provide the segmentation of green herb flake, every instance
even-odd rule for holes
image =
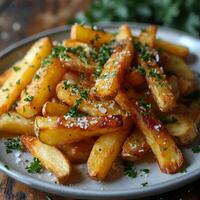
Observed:
[[[135,178],[137,177],[137,173],[136,168],[131,164],[129,164],[125,166],[124,170],[124,174],[128,176],[128,177]]]
[[[17,83],[15,84],[20,85],[20,79],[15,82]]]
[[[197,146],[192,148],[192,152],[195,153],[200,153],[200,145]]]
[[[39,159],[34,157],[32,162],[31,162],[29,166],[26,167],[27,172],[30,173],[40,173],[42,169],[42,167],[41,163]]]
[[[80,94],[82,99],[87,99],[89,94],[88,93],[88,92],[85,88]]]
[[[146,74],[146,70],[145,72],[144,66],[143,68],[140,64],[136,69],[138,73],[139,72],[141,75],[145,76]]]
[[[16,72],[20,70],[22,68],[15,66],[13,66],[13,70]]]
[[[150,173],[150,170],[148,169],[140,169],[140,172],[142,172],[146,174]]]
[[[51,87],[52,86],[48,85],[48,91],[51,92]]]
[[[4,143],[4,144],[6,148],[6,153],[12,153],[14,149],[15,150],[20,151],[23,149],[22,146],[21,142],[19,137],[15,138],[8,138]]]
[[[39,80],[40,78],[40,77],[37,73],[34,77],[34,80]]]
[[[150,68],[149,75],[150,77],[154,77],[155,78],[159,81],[163,78],[162,77],[160,73],[159,73],[157,69],[153,68],[151,70]]]
[[[51,196],[49,194],[47,195],[46,196],[46,200],[53,200]]]
[[[71,85],[68,80],[64,80],[63,84],[64,86],[64,88],[65,90],[71,87]]]
[[[24,101],[29,102],[30,102],[35,98],[32,96],[28,95],[25,99],[24,97]]]
[[[4,167],[8,170],[10,170],[9,166],[5,164]]]
[[[152,107],[151,103],[146,102],[143,98],[141,98],[135,103],[139,106],[140,112],[142,115],[151,115],[152,113]]]
[[[147,186],[148,184],[148,182],[145,182],[141,184],[143,187]]]

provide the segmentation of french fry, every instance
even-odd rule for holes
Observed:
[[[174,119],[174,123],[170,123],[166,124],[166,127],[171,135],[174,137],[175,137],[179,144],[183,145],[187,145],[192,143],[196,137],[197,137],[198,133],[197,127],[195,123],[192,119],[187,116],[186,116],[179,114],[172,114],[166,117],[169,119]]]
[[[0,75],[0,85],[1,87],[4,83],[9,77],[12,73],[12,69],[10,68],[8,69],[1,74]]]
[[[68,159],[56,148],[52,146],[44,144],[39,140],[35,137],[31,136],[21,136],[21,141],[31,153],[34,157],[38,158],[43,166],[50,171],[54,173],[60,183],[65,183],[70,175],[71,173],[71,165]]]
[[[155,42],[155,46],[158,48],[164,49],[165,50],[170,53],[182,58],[186,58],[189,54],[189,49],[187,47],[180,45],[172,43],[171,42],[159,39],[158,38]]]
[[[133,86],[134,87],[140,86],[144,84],[145,82],[145,77],[139,73],[136,69],[131,70],[133,71],[127,73],[125,77],[126,82],[127,82]]]
[[[120,26],[118,34],[116,35],[116,39],[119,43],[120,42],[124,40],[128,40],[132,41],[132,37],[133,38],[131,30],[129,26],[127,25],[123,25],[121,26]]]
[[[49,99],[57,84],[60,80],[64,74],[65,70],[60,63],[61,62],[57,59],[52,59],[50,63],[46,66],[44,67],[42,66],[37,72],[35,76],[32,81],[22,93],[21,96],[20,100],[16,108],[16,111],[23,116],[27,118],[28,118],[32,117],[41,112],[43,104]]]
[[[88,97],[87,99],[83,99],[80,104],[78,109],[83,112],[85,112],[93,116],[111,115],[116,114],[114,115],[120,114],[124,115],[126,113],[125,112],[121,110],[121,109],[113,100],[107,101],[97,101],[93,100]],[[74,106],[77,100],[81,98],[81,96],[80,85],[77,84],[73,86],[72,82],[65,80],[58,84],[56,89],[58,98],[63,102],[69,105],[70,106]],[[77,88],[79,89],[75,91],[77,92],[73,92],[73,87]],[[69,87],[65,87],[68,85],[69,85]]]
[[[41,141],[47,144],[54,145],[64,144],[68,144],[80,141],[89,137],[98,136],[103,134],[107,134],[111,132],[115,132],[121,128],[123,124],[123,120],[121,115],[110,115],[108,116],[92,117],[86,116],[88,117],[79,117],[75,118],[67,117],[36,117],[35,122],[35,130],[36,134]]]
[[[126,122],[123,127],[123,128],[114,133],[107,134],[99,137],[95,143],[93,147],[87,162],[87,166],[89,175],[92,179],[99,180],[104,180],[106,177],[111,168],[113,163],[117,157],[126,138],[132,126],[132,121],[128,120],[126,120]]]
[[[154,47],[155,45],[156,39],[157,27],[153,25],[150,26],[141,31],[140,35],[139,36],[139,40],[141,43],[145,45],[146,44],[147,44],[151,47]]]
[[[154,50],[145,45],[138,47],[140,48],[138,54],[138,60],[139,64],[143,67],[146,73],[146,80],[149,88],[158,106],[162,112],[166,112],[171,110],[175,107],[176,103],[176,100],[171,88],[167,81],[165,76],[162,70],[159,66],[156,60],[157,54],[157,52],[154,52]],[[148,29],[145,29],[145,34],[142,32],[139,37],[139,42],[141,42],[142,43],[145,39],[145,44],[149,45],[149,46],[154,44],[155,40],[155,31],[148,31]],[[156,58],[151,58],[154,57]]]
[[[162,54],[161,52],[161,56],[162,64],[163,66],[166,71],[174,74],[180,78],[187,79],[185,80],[195,81],[195,75],[191,68],[186,64],[184,60],[177,56],[169,53],[163,52]]]
[[[82,42],[90,44],[94,46],[98,47],[105,43],[109,42],[113,39],[113,35],[110,33],[102,31],[94,30],[88,26],[81,25],[79,24],[74,24],[71,29],[71,33],[70,37],[72,40],[76,40]]]
[[[146,103],[142,99],[138,101],[133,98],[129,100],[125,92],[121,90],[120,90],[117,95],[115,99],[118,104],[124,109],[131,114],[134,121],[140,130],[144,135],[146,139],[146,140],[155,156],[159,164],[161,171],[165,173],[172,174],[177,172],[181,166],[184,160],[181,152],[166,129],[161,122],[154,117],[151,112],[151,108],[150,104]]]
[[[64,115],[69,111],[69,107],[66,104],[54,102],[47,102],[43,105],[42,112],[43,116],[60,116]]]
[[[5,137],[8,136],[25,135],[34,135],[34,121],[31,119],[27,119],[23,117],[17,113],[12,111],[10,111],[10,112],[2,114],[0,117],[0,135]]]
[[[65,154],[72,164],[79,164],[87,162],[87,160],[89,156],[95,141],[94,139],[90,138],[87,139],[76,143],[64,145],[62,145],[58,147],[61,151]]]
[[[145,137],[144,136],[140,131],[141,130],[135,129],[131,135],[127,138],[123,145],[122,151],[121,155],[123,159],[131,161],[135,161],[140,159],[144,157],[143,156],[149,152],[150,152],[150,147],[146,141]]]
[[[127,41],[123,43],[123,45],[118,46],[114,52],[108,60],[104,66],[104,67],[94,86],[91,90],[90,94],[97,99],[106,100],[111,99],[116,96],[117,92],[121,86],[125,72],[126,72],[132,61],[134,52],[133,47],[131,41]]]
[[[41,62],[51,51],[52,45],[49,39],[47,38],[42,38],[33,45],[22,60],[15,65],[13,66],[11,75],[9,77],[4,83],[0,89],[0,114],[2,114],[10,109],[10,108],[19,96],[21,92],[31,80],[37,70],[40,66]]]

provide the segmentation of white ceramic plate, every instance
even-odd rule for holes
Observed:
[[[137,178],[133,179],[123,175],[123,168],[119,161],[116,162],[108,178],[105,182],[97,182],[88,178],[86,167],[85,165],[80,165],[75,168],[72,176],[67,186],[54,184],[54,177],[46,171],[40,175],[29,174],[24,168],[28,165],[25,160],[31,160],[32,158],[29,153],[23,153],[20,155],[16,151],[8,155],[5,150],[4,140],[0,140],[0,169],[8,175],[18,180],[35,188],[60,195],[82,199],[121,199],[136,198],[153,195],[171,190],[190,182],[200,177],[200,154],[194,154],[191,149],[191,147],[185,148],[183,150],[186,162],[187,172],[185,173],[178,173],[174,175],[168,175],[161,173],[156,162],[151,159],[146,160],[139,163],[135,164],[138,174]],[[22,57],[33,41],[44,36],[49,36],[55,40],[62,40],[69,36],[69,27],[63,27],[54,29],[32,36],[11,46],[0,53],[0,68],[2,71],[12,65],[13,62]],[[192,37],[182,32],[173,30],[166,28],[159,28],[158,37],[189,47],[190,51],[193,55],[190,60],[190,65],[195,71],[200,72],[199,65],[200,67],[200,40]],[[135,34],[138,34],[139,29],[145,25],[130,24]],[[139,170],[147,167],[151,172],[145,177]],[[111,31],[115,31],[119,24],[109,26],[104,27]],[[147,182],[149,183],[144,187],[140,184]],[[9,165],[9,170],[4,166]]]

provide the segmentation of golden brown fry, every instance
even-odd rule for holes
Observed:
[[[166,124],[166,127],[171,135],[176,138],[179,143],[179,144],[183,145],[187,145],[192,143],[196,137],[197,137],[198,133],[197,127],[194,120],[193,120],[187,116],[186,116],[179,114],[172,114],[168,116],[167,115],[167,119],[173,119],[174,121],[175,122]]]
[[[0,135],[4,136],[4,137],[8,136],[25,135],[34,135],[34,121],[31,119],[27,119],[18,114],[18,113],[10,111],[10,112],[2,114],[0,117]]]
[[[58,147],[61,151],[65,154],[72,164],[78,164],[87,162],[87,160],[89,156],[95,141],[94,139],[90,138],[87,139],[76,143],[64,145],[62,145]]]
[[[145,45],[146,44],[147,44],[151,47],[154,47],[155,45],[156,39],[157,27],[153,25],[151,26],[150,26],[141,31],[140,35],[139,36],[139,40],[141,43]]]
[[[133,36],[132,35],[131,28],[127,25],[124,25],[120,26],[118,34],[116,35],[116,39],[119,43],[120,42],[124,40],[128,40],[132,41]]]
[[[182,58],[186,58],[189,54],[189,49],[187,47],[177,44],[171,43],[171,42],[159,39],[158,38],[155,42],[155,46],[158,48],[164,49],[165,50],[170,53]]]
[[[34,157],[38,158],[44,167],[54,173],[60,183],[65,183],[71,173],[71,165],[68,159],[56,148],[52,146],[44,144],[39,140],[35,137],[31,136],[21,136],[21,141],[31,153]]]
[[[87,99],[83,99],[80,104],[78,108],[80,111],[85,112],[93,116],[111,115],[115,114],[120,114],[124,115],[126,113],[125,112],[121,110],[121,109],[113,100],[107,101],[96,101],[88,98]],[[77,100],[80,99],[81,95],[81,90],[83,91],[85,90],[81,89],[80,85],[77,84],[72,87],[72,82],[68,81],[65,80],[58,84],[57,89],[56,88],[58,98],[63,102],[69,105],[70,106],[74,106]],[[73,93],[74,88],[73,90],[74,86],[76,88],[80,88],[74,92]],[[65,87],[68,85],[69,85],[69,87]]]
[[[18,113],[27,118],[28,118],[32,117],[41,112],[43,104],[49,99],[57,84],[60,80],[64,74],[65,71],[60,62],[58,59],[52,59],[50,63],[46,66],[42,66],[37,72],[35,76],[32,81],[22,93],[21,96],[20,100],[17,105],[16,110]]]
[[[128,137],[123,145],[122,151],[121,155],[123,159],[131,161],[135,161],[140,159],[144,157],[143,156],[149,152],[150,152],[150,147],[146,141],[145,137],[144,136],[140,131],[141,130],[135,129],[129,137]]]
[[[171,174],[177,172],[181,166],[184,160],[181,152],[176,145],[172,138],[169,134],[167,130],[159,120],[158,120],[153,116],[150,108],[151,108],[150,104],[143,101],[142,99],[137,101],[133,98],[130,101],[127,96],[125,92],[121,90],[118,94],[115,99],[118,104],[124,109],[128,112],[131,113],[133,119],[142,133],[143,133],[145,137],[147,142],[151,148],[152,151],[156,157],[162,172]]]
[[[79,117],[75,118],[67,117],[36,117],[35,122],[35,130],[36,134],[42,142],[52,145],[67,144],[75,142],[77,142],[86,138],[110,133],[110,132],[114,132],[118,130],[122,127],[123,123],[123,120],[121,115],[110,115],[108,116],[92,117],[86,116],[88,117]]]
[[[93,45],[97,47],[99,47],[103,44],[109,42],[113,39],[113,35],[110,33],[99,30],[94,30],[88,26],[80,25],[81,24],[76,24],[72,26],[71,31],[71,36],[70,36],[72,40],[75,40],[86,43]]]
[[[139,73],[136,69],[133,69],[133,70],[127,73],[125,77],[125,81],[132,85],[134,87],[140,86],[144,84],[145,82],[145,77]]]
[[[43,105],[42,112],[43,116],[61,116],[66,114],[69,110],[69,106],[66,105],[66,104],[54,102],[47,102]]]
[[[188,80],[196,82],[195,81],[195,75],[191,68],[186,64],[184,60],[177,56],[166,52],[162,52],[161,54],[161,58],[162,64],[164,68],[166,71],[174,74],[180,78]]]
[[[132,126],[132,121],[130,121],[130,117],[129,119],[127,119],[122,129],[118,130],[117,132],[104,135],[98,138],[93,147],[89,157],[88,160],[87,165],[89,176],[94,179],[99,180],[104,180],[106,177],[111,168],[113,163],[117,157],[121,149],[122,145],[126,138]]]
[[[114,52],[108,60],[104,66],[104,67],[99,77],[98,77],[94,86],[91,90],[90,94],[97,99],[106,100],[111,99],[116,96],[117,92],[121,86],[123,79],[124,75],[131,64],[133,58],[133,54],[134,52],[133,47],[131,41],[127,41],[123,43],[123,45],[118,46]]]
[[[10,108],[19,96],[21,92],[31,80],[35,73],[38,68],[39,68],[42,61],[51,51],[52,45],[49,39],[47,38],[42,38],[34,44],[26,54],[23,59],[16,64],[12,67],[12,72],[11,74],[0,89],[0,114],[2,114],[10,109]]]
[[[10,68],[6,70],[1,74],[0,75],[0,85],[1,87],[8,78],[9,78],[12,73],[12,69]]]

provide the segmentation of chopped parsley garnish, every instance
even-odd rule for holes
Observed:
[[[144,67],[143,67],[139,65],[136,70],[142,75],[145,76],[146,75],[146,71],[145,71]]]
[[[183,173],[187,173],[187,169],[185,168],[183,168],[178,172]]]
[[[129,164],[125,166],[124,169],[124,174],[128,176],[128,177],[135,178],[137,177],[137,173],[136,168],[132,165],[134,164]]]
[[[32,96],[28,95],[25,99],[24,97],[24,101],[29,102],[30,102],[35,98]]]
[[[39,80],[40,78],[40,77],[37,73],[34,77],[35,80]]]
[[[20,151],[22,150],[22,145],[20,141],[20,138],[18,137],[16,138],[8,138],[4,143],[4,144],[6,148],[6,153],[12,153],[14,149],[15,150]]]
[[[145,182],[141,184],[143,187],[147,186],[148,184],[148,182]]]
[[[71,84],[68,80],[64,80],[64,89],[66,89],[70,88]]]
[[[140,169],[140,171],[146,174],[150,173],[150,170],[148,169]]]
[[[20,85],[20,79],[15,82],[17,83],[15,84]]]
[[[16,72],[20,70],[22,68],[15,66],[13,66],[14,71]]]
[[[47,195],[46,196],[46,200],[53,200],[51,196],[49,194]]]
[[[110,57],[113,51],[112,43],[114,42],[110,42],[110,43],[105,44],[100,47],[96,60],[97,64],[98,63],[95,73],[95,77],[98,78],[101,73],[102,70],[104,65]]]
[[[161,74],[159,73],[157,69],[153,68],[151,70],[150,68],[149,75],[150,76],[156,78],[159,82],[162,78]]]
[[[4,166],[8,171],[10,169],[8,165],[5,164]]]
[[[136,50],[139,54],[140,58],[145,61],[148,61],[154,59],[154,57],[150,50],[150,48],[146,44],[144,45],[138,42],[136,42],[135,41],[134,46]]]
[[[79,117],[84,116],[78,112],[78,108],[81,103],[83,99],[87,99],[89,94],[88,93],[88,92],[85,88],[80,94],[81,97],[78,99],[76,101],[74,105],[74,106],[71,107],[69,111],[66,115],[66,116],[75,117]]]
[[[137,102],[138,105],[141,113],[143,115],[148,115],[152,114],[152,107],[151,103],[146,102],[143,98],[140,98]]]
[[[164,116],[160,118],[161,122],[165,124],[172,124],[176,122],[177,122],[177,118],[174,117],[176,116],[165,116],[167,117]]]
[[[4,91],[2,92],[9,91],[9,89],[7,88],[5,88],[1,90]]]
[[[200,145],[197,146],[192,148],[193,153],[200,153]]]
[[[32,162],[31,162],[29,166],[26,167],[27,172],[30,173],[40,173],[42,169],[42,167],[41,163],[39,159],[34,157]]]

